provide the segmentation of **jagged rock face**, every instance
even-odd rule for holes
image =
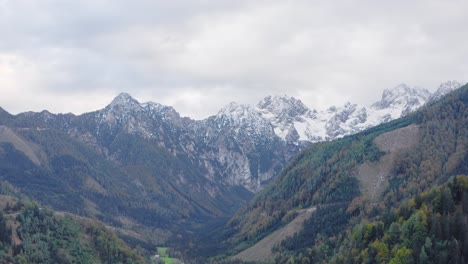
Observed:
[[[163,141],[163,133],[174,132],[182,128],[183,122],[178,113],[171,107],[162,105],[155,103],[149,103],[141,104],[128,94],[123,93],[116,97],[108,106],[101,110],[93,113],[90,121],[97,125],[95,133],[98,135],[103,131],[108,131],[112,134],[120,132],[125,132],[131,134],[137,134],[144,138],[158,138]]]
[[[259,190],[263,184],[269,180],[278,172],[293,153],[298,151],[298,146],[284,142],[277,137],[271,124],[261,116],[259,112],[249,106],[232,103],[221,110],[217,115],[201,121],[196,121],[190,126],[196,136],[193,141],[198,143],[199,156],[210,173],[208,177],[214,180],[220,180],[232,185],[241,185],[253,191]]]
[[[301,101],[292,97],[284,96],[267,96],[257,104],[258,109],[264,110],[284,119],[289,118],[293,119],[299,116],[306,114],[309,110]]]
[[[291,156],[299,150],[299,146],[292,143],[292,141],[285,141],[278,137],[275,131],[274,126],[269,120],[264,118],[257,108],[231,103],[220,111],[216,116],[207,119],[203,126],[209,129],[208,138],[214,140],[215,146],[224,146],[220,149],[230,149],[242,156],[237,158],[238,163],[242,169],[238,170],[234,167],[230,165],[231,161],[227,158],[220,162],[223,168],[235,169],[233,173],[225,173],[231,183],[235,183],[244,182],[249,189],[253,190],[257,190],[277,173]],[[294,118],[294,112],[290,109],[284,107],[280,109],[274,108],[278,114],[285,114],[290,118]],[[231,148],[226,148],[226,145],[231,145]],[[221,134],[221,137],[213,136]]]
[[[299,133],[294,124],[297,123],[297,124],[305,122],[305,119],[314,119],[314,112],[311,112],[301,101],[291,97],[285,96],[268,96],[257,104],[257,109],[260,113],[262,117],[270,122],[274,128],[275,134],[287,142],[298,144],[300,140],[303,140],[304,136]]]

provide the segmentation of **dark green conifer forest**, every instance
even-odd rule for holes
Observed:
[[[1,187],[0,201],[2,209],[0,213],[0,263],[131,263],[147,263],[144,259],[130,248],[120,239],[103,225],[93,220],[81,218],[61,212],[55,212],[45,208],[25,197],[16,193],[8,183],[2,182]]]

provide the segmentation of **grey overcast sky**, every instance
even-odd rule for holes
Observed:
[[[254,105],[266,95],[286,94],[301,99],[308,107],[319,109],[332,105],[340,105],[348,101],[367,104],[380,98],[382,90],[403,83],[435,90],[439,84],[447,80],[468,81],[468,0],[396,0],[392,1],[356,0],[317,1],[313,0],[280,1],[270,0],[170,0],[0,0],[0,106],[11,113],[46,110],[53,112],[72,112],[76,114],[104,108],[119,92],[128,92],[141,102],[152,101],[174,106],[184,116],[203,118],[216,113],[220,108],[232,101]]]

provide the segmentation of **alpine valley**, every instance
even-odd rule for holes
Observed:
[[[455,228],[467,223],[465,177],[448,180],[451,176],[468,173],[468,133],[468,87],[454,80],[441,84],[435,93],[402,84],[383,92],[381,100],[367,107],[349,103],[339,107],[332,106],[324,110],[309,109],[300,100],[286,96],[268,96],[254,106],[231,103],[214,115],[201,121],[180,116],[172,107],[151,102],[141,103],[124,92],[103,109],[81,115],[26,112],[12,115],[0,108],[0,177],[9,188],[50,209],[90,218],[105,224],[131,246],[150,250],[159,245],[176,247],[186,263],[249,262],[300,263],[357,262],[374,262],[379,252],[372,243],[387,243],[386,262],[409,252],[414,261],[419,261],[424,240],[405,243],[406,221],[423,210],[427,218],[434,216],[444,219],[445,214],[461,214],[460,222],[446,224]],[[463,249],[468,247],[468,240],[450,236],[454,230],[445,231],[440,237],[430,237],[431,247],[436,247],[443,237],[446,244],[440,246],[443,251],[459,242],[458,263],[467,259]],[[444,198],[454,204],[444,212],[431,199],[447,189],[453,194]],[[400,235],[392,244],[385,241],[389,226],[398,222]],[[139,257],[122,246],[124,252],[134,260],[142,261]],[[368,244],[355,244],[355,236],[363,236]],[[441,189],[428,190],[448,181]],[[430,221],[426,219],[427,233],[431,231]],[[353,252],[367,250],[366,256]],[[25,210],[40,210],[27,205]]]

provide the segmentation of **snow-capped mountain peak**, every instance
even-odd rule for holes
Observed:
[[[127,93],[121,93],[116,97],[115,97],[108,107],[111,108],[119,107],[122,108],[133,108],[137,106],[140,106],[139,102],[130,95]]]
[[[95,113],[95,117],[100,126],[97,130],[97,134],[102,129],[108,129],[117,130],[122,128],[127,132],[131,134],[138,134],[146,138],[153,138],[159,135],[154,131],[164,129],[171,129],[173,130],[186,124],[190,123],[190,119],[180,117],[173,107],[167,106],[152,102],[140,103],[127,93],[122,93],[113,99],[113,101],[103,109]],[[171,125],[161,128],[162,124],[166,122]]]
[[[303,104],[301,100],[295,98],[284,95],[282,96],[268,96],[263,99],[257,104],[257,108],[266,111],[264,112],[269,112],[277,116],[284,115],[289,117],[293,117],[305,114],[309,109]]]
[[[121,93],[104,109],[108,112],[115,114],[122,115],[127,115],[133,113],[140,113],[148,117],[155,117],[160,116],[162,117],[167,116],[173,116],[180,117],[174,108],[170,106],[166,106],[158,103],[152,102],[139,103],[139,102],[127,93]]]
[[[301,101],[291,97],[283,96],[269,96],[263,99],[257,106],[262,116],[266,119],[273,125],[275,133],[284,140],[296,144],[302,141],[316,142],[333,139],[358,132],[371,127],[406,115],[418,109],[436,95],[436,99],[461,86],[460,82],[450,81],[442,84],[433,96],[427,89],[416,87],[411,87],[403,83],[383,91],[381,100],[373,104],[368,108],[356,105],[349,102],[340,107],[332,106],[325,110],[317,112],[309,110]]]
[[[121,93],[116,97],[114,98],[110,104],[106,106],[103,110],[96,112],[96,118],[100,119],[102,123],[115,123],[120,121],[118,120],[127,120],[128,114],[131,112],[138,112],[142,110],[142,108],[138,101],[126,93]]]
[[[275,136],[271,123],[267,120],[263,118],[258,110],[252,106],[231,102],[219,111],[217,115],[201,121],[198,124],[198,130],[205,131],[204,138],[216,138],[221,134],[225,137],[229,137],[233,139],[237,142],[242,142],[242,144],[256,144],[262,141],[274,140]]]
[[[260,130],[262,130],[270,125],[261,115],[259,111],[253,107],[249,105],[239,104],[234,102],[230,102],[226,107],[222,108],[214,118],[219,126],[225,126],[242,128],[246,129],[248,127],[250,132],[256,133]]]
[[[175,115],[179,116],[179,114],[177,112],[172,106],[168,106],[157,103],[151,102],[146,102],[139,105],[143,108],[148,112],[153,113],[157,113],[165,115]]]
[[[239,104],[235,102],[231,102],[226,106],[219,111],[217,115],[218,116],[229,117],[227,118],[234,119],[243,119],[253,115],[258,115],[252,107],[248,105],[240,104]]]
[[[315,142],[333,139],[358,132],[376,125],[398,118],[416,110],[430,100],[436,100],[454,89],[459,88],[462,84],[456,81],[449,81],[440,85],[437,91],[433,94],[423,88],[411,87],[403,83],[383,91],[381,99],[367,108],[350,102],[338,107],[334,106],[322,111],[311,110],[300,100],[286,95],[268,96],[264,98],[254,107],[233,102],[221,109],[216,116],[209,118],[213,125],[219,129],[233,129],[238,134],[252,135],[269,134],[272,130],[276,136],[289,143],[299,145],[303,142]],[[126,93],[122,93],[114,99],[107,108],[108,112],[105,119],[114,118],[120,120],[129,120],[129,113],[136,113],[135,118],[142,119],[149,117],[154,120],[160,119],[165,120],[170,120],[177,126],[183,125],[179,115],[172,107],[150,102],[141,104],[136,100]]]
[[[293,97],[285,96],[267,96],[257,104],[257,109],[260,113],[262,117],[272,124],[274,128],[275,134],[284,140],[290,142],[297,144],[302,140],[307,140],[308,138],[306,128],[307,130],[307,125],[311,120],[315,118],[316,110],[312,111],[303,104],[302,101]]]
[[[449,81],[442,83],[438,88],[435,93],[431,95],[429,100],[432,101],[440,99],[443,96],[454,90],[459,88],[463,85],[461,82],[457,81]]]
[[[441,90],[448,92],[452,91],[459,88],[463,85],[461,82],[454,80],[450,80],[448,81],[443,83],[439,86],[438,91]]]
[[[370,107],[377,109],[383,109],[393,107],[411,107],[409,108],[419,107],[429,98],[430,94],[428,90],[421,88],[411,88],[405,84],[401,84],[391,89],[384,89],[381,100]]]

